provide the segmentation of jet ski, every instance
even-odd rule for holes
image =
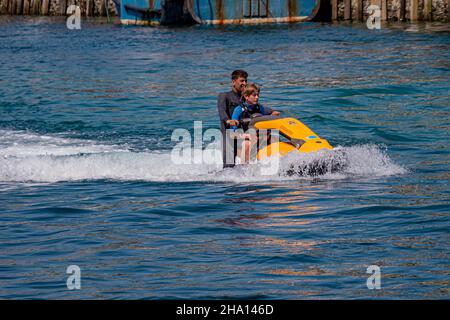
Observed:
[[[334,154],[323,159],[319,158],[308,162],[303,161],[299,164],[291,164],[285,174],[290,175],[313,176],[323,175],[328,172],[333,173],[344,169],[346,161],[345,156],[341,151],[338,151],[331,146],[327,140],[320,137],[302,122],[295,118],[266,115],[255,113],[249,118],[245,118],[241,120],[241,125],[256,130],[258,138],[256,160],[262,160],[268,157],[276,156],[283,157],[289,154],[308,154],[326,150],[331,150]],[[260,134],[263,130],[267,130],[267,139],[265,143],[261,143]],[[278,139],[272,139],[274,132],[278,132]]]

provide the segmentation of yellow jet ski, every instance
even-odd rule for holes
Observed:
[[[304,124],[300,121],[292,117],[266,116],[256,113],[249,118],[241,120],[241,123],[246,125],[250,129],[255,128],[258,135],[261,130],[267,130],[268,134],[267,143],[260,147],[260,138],[258,141],[256,159],[259,160],[276,155],[280,156],[284,156],[293,152],[301,154],[317,152],[321,150],[334,150],[328,141],[320,137]],[[341,161],[343,157],[332,157],[324,161],[314,161],[310,163],[297,165],[297,166],[292,165],[287,173],[290,175],[294,174],[307,175],[321,175],[327,172],[335,172],[341,170],[345,165],[345,161]],[[278,130],[279,134],[279,138],[277,142],[272,142],[271,136],[273,130]]]

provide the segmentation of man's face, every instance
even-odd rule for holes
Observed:
[[[240,77],[232,81],[232,84],[233,90],[239,93],[241,93],[244,89],[247,84],[247,79],[243,77]]]

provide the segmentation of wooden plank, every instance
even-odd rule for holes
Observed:
[[[333,21],[337,21],[338,19],[338,0],[332,0],[332,19]]]
[[[352,16],[351,18],[352,7],[351,4],[351,0],[344,0],[344,20],[351,20]]]
[[[410,20],[413,21],[417,21],[418,19],[418,7],[419,1],[417,0],[410,0]]]

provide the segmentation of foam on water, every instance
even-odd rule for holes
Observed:
[[[309,154],[292,154],[281,159],[278,169],[272,174],[267,174],[270,163],[260,163],[223,170],[218,160],[221,159],[220,153],[209,150],[202,153],[203,163],[174,164],[171,150],[156,152],[132,152],[123,147],[98,144],[93,141],[36,135],[31,133],[3,131],[0,141],[0,181],[45,182],[109,179],[131,181],[136,180],[168,182],[205,181],[217,182],[222,181],[241,182],[307,179],[313,177],[303,174],[286,174],[292,166],[303,167],[321,162],[325,167],[336,161],[345,164],[339,172],[327,172],[319,177],[326,179],[340,179],[352,176],[376,177],[403,174],[406,170],[393,162],[380,147],[373,145],[366,145],[347,147],[339,147],[332,151],[325,151]]]
[[[45,155],[74,155],[82,153],[92,153],[109,152],[126,151],[126,149],[112,145],[102,145],[90,140],[72,139],[46,135],[40,135],[24,131],[20,131],[0,130],[0,157],[11,156],[19,157]]]

